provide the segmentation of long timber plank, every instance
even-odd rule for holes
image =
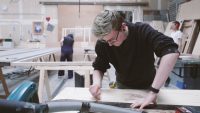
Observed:
[[[161,89],[158,95],[157,104],[162,105],[176,105],[195,106],[200,106],[200,90],[184,90],[166,89]],[[141,99],[145,97],[147,95],[148,91],[141,90],[137,90],[119,89],[102,89],[101,100],[98,101],[103,102],[114,102],[127,103],[131,103],[135,101],[137,99]],[[69,99],[76,100],[95,101],[91,94],[89,93],[89,89],[87,88],[72,88],[68,87],[64,89],[52,100]],[[77,94],[81,94],[82,95],[77,95]]]

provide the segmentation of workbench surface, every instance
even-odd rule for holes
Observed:
[[[161,89],[158,95],[157,104],[160,105],[177,105],[196,106],[200,106],[200,90],[188,90],[170,89]],[[104,102],[114,102],[127,103],[131,103],[135,101],[136,99],[140,99],[144,97],[145,97],[148,92],[143,90],[138,90],[120,89],[102,89],[101,100],[99,101]],[[74,100],[80,100],[91,101],[95,101],[94,99],[87,88],[80,88],[66,87],[60,92],[58,94],[53,100],[67,99]]]
[[[200,94],[200,90],[187,90],[167,89],[161,89],[158,95],[157,104],[163,106],[168,106],[166,105],[173,106],[200,106],[200,97],[199,99]],[[142,90],[138,90],[120,89],[102,89],[101,100],[99,100],[99,103],[109,102],[118,103],[131,103],[135,101],[136,99],[140,99],[144,97],[145,97],[148,92],[149,91]],[[90,93],[88,89],[89,88],[82,88],[66,87],[54,97],[52,101],[59,101],[57,100],[64,101],[84,101],[95,102],[95,100]],[[144,109],[149,113],[175,113],[175,110],[169,109],[171,110],[163,109],[165,110],[159,109]],[[77,111],[68,111],[66,112],[56,112],[59,113],[77,113]]]

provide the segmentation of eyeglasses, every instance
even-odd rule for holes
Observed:
[[[107,40],[106,40],[102,38],[101,41],[105,43],[109,43],[107,44],[111,45],[115,42],[117,41],[118,37],[120,31],[118,31],[116,36],[111,38]]]
[[[111,45],[115,42],[117,41],[118,37],[120,31],[119,30],[116,36],[111,38],[108,40],[104,40],[103,37],[102,37],[101,41],[105,43],[109,43],[107,44]],[[113,12],[108,10],[107,11],[106,9],[107,13],[104,17],[105,19],[106,15],[107,17],[110,12],[112,13],[112,15],[110,21],[111,23],[113,16],[116,20],[117,18]]]

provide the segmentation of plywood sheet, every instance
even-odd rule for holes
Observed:
[[[21,53],[25,53],[29,51],[30,52],[35,51],[40,49],[29,49],[23,48],[25,49],[18,48],[20,49],[10,49],[5,51],[1,51],[0,57],[13,55]]]
[[[197,19],[195,20],[200,19],[200,13],[199,15],[200,7],[200,1],[198,0],[192,0],[192,1],[184,3],[179,6],[177,17],[177,20],[188,20]]]
[[[192,54],[195,55],[200,56],[200,31],[199,34],[194,47]]]
[[[200,29],[200,25],[198,21],[196,21],[194,27],[193,31],[191,35],[191,38],[187,52],[187,53],[191,54],[195,45],[197,39]]]
[[[1,56],[0,54],[0,63],[11,63],[11,62],[20,60],[25,59],[31,59],[46,56],[44,55],[49,55],[57,52],[61,50],[58,48],[44,48],[42,49],[23,49],[25,50],[18,49],[20,50],[16,49],[15,50],[15,51],[13,50],[3,51]],[[13,51],[15,52],[12,52]]]
[[[200,106],[200,90],[178,90],[162,89],[159,94],[158,97],[157,103],[160,105],[175,105]],[[114,102],[127,103],[131,103],[135,101],[136,99],[140,99],[146,96],[148,92],[143,90],[137,90],[119,89],[102,89],[101,101],[104,102]],[[65,88],[60,92],[58,94],[53,100],[67,99],[80,100],[91,101],[95,101],[94,99],[87,88],[72,88],[69,87]]]
[[[186,37],[187,38],[183,39],[183,49],[182,53],[186,53],[184,54],[188,53],[191,53],[193,46],[194,48],[194,43],[196,36],[195,38],[196,33],[195,35],[197,28],[197,22],[193,20],[189,21],[184,21],[182,25],[181,29]]]

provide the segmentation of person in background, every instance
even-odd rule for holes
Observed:
[[[171,36],[176,44],[178,44],[179,48],[178,49],[180,52],[182,48],[182,41],[183,33],[179,30],[180,24],[178,21],[173,21],[171,27],[170,28],[172,31]]]
[[[61,40],[61,54],[60,61],[65,61],[67,58],[67,61],[72,61],[73,59],[73,50],[74,38],[73,34],[69,34],[62,39]],[[72,70],[68,70],[68,79],[74,78],[73,77],[73,72]],[[58,77],[63,77],[64,75],[64,70],[59,70],[58,73]]]
[[[93,23],[92,28],[92,32],[98,39],[96,43],[95,50],[97,56],[93,64],[94,69],[93,76],[93,83],[90,87],[89,90],[92,95],[95,99],[100,100],[102,79],[105,72],[110,67],[109,62],[113,65],[116,71],[116,76],[117,88],[124,89],[149,89],[149,94],[141,100],[137,100],[132,103],[131,106],[133,108],[139,107],[140,110],[152,103],[156,104],[156,99],[160,89],[164,84],[174,66],[179,55],[178,46],[173,40],[173,39],[153,29],[150,25],[143,23],[138,22],[136,23],[132,23],[126,22],[119,12],[115,11],[111,11],[105,10],[96,16]],[[159,57],[161,57],[160,65],[156,71],[154,64],[154,53]]]

